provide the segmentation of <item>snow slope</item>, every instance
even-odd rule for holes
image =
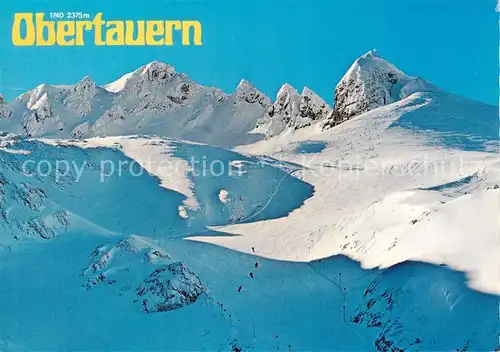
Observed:
[[[371,51],[357,60],[337,87],[334,110],[307,88],[301,94],[286,84],[273,104],[245,80],[231,96],[198,84],[168,65],[154,62],[101,88],[87,77],[75,86],[41,86],[8,104],[0,102],[1,128],[24,135],[0,135],[0,341],[1,350],[105,350],[354,351],[490,351],[498,349],[499,239],[500,158],[498,154],[498,108],[448,94],[417,78],[410,77]],[[231,150],[192,141],[237,147]],[[156,137],[152,134],[189,140]]]
[[[270,219],[286,216],[291,209],[302,208],[304,199],[312,196],[310,186],[290,176],[285,170],[296,170],[296,164],[270,165],[271,160],[247,157],[237,153],[204,145],[142,137],[95,139],[91,141],[32,141],[7,136],[9,150],[21,150],[26,153],[1,152],[2,191],[15,185],[27,185],[40,190],[27,197],[8,194],[1,209],[23,207],[34,211],[23,210],[34,223],[43,222],[46,228],[54,230],[54,236],[43,236],[37,226],[30,236],[16,239],[10,231],[1,231],[0,272],[1,320],[0,345],[3,350],[163,350],[176,351],[205,350],[344,350],[449,350],[456,349],[491,350],[495,348],[498,329],[496,314],[497,297],[473,291],[465,286],[463,274],[445,268],[409,262],[383,271],[363,269],[355,262],[341,256],[306,263],[270,260],[260,257],[266,249],[256,242],[250,255],[207,244],[182,240],[192,232],[199,234],[212,232],[207,226],[219,223],[229,224],[242,221],[257,224]],[[218,179],[200,172],[183,174],[195,185],[191,191],[200,207],[190,210],[190,219],[177,215],[177,208],[189,197],[169,189],[165,179],[181,177],[177,174],[138,175],[136,169],[124,168],[120,176],[100,167],[103,160],[128,161],[127,150],[132,144],[137,157],[143,149],[152,152],[153,157],[182,158],[184,168],[191,155],[226,160],[241,171]],[[82,171],[51,173],[45,178],[22,167],[31,158],[48,160],[54,163],[61,160],[77,161],[85,166]],[[69,214],[64,227],[45,216],[56,208]],[[274,199],[263,212],[255,204],[270,199]],[[219,198],[222,189],[229,193],[231,201],[224,203]],[[231,217],[230,209],[236,210],[243,219]],[[40,202],[39,194],[45,194],[44,203]],[[471,328],[470,319],[477,321]]]
[[[223,231],[237,236],[196,239],[221,245],[248,253],[251,246],[260,248],[259,255],[282,260],[307,261],[343,254],[361,262],[367,268],[386,267],[409,260],[414,260],[447,265],[467,272],[470,286],[485,292],[500,293],[500,282],[497,257],[500,252],[500,243],[498,239],[500,166],[498,154],[498,138],[493,131],[498,130],[497,109],[439,92],[414,94],[401,101],[370,111],[327,131],[310,130],[290,137],[280,136],[265,142],[237,148],[241,152],[259,155],[263,154],[302,166],[302,171],[293,175],[314,186],[314,195],[286,218],[224,227]],[[311,154],[304,154],[299,147],[312,141],[323,142],[326,148]],[[467,180],[467,191],[445,185],[461,183],[463,179]]]

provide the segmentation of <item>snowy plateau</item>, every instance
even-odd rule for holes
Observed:
[[[108,351],[367,351],[390,352],[417,351],[499,351],[500,240],[499,235],[500,164],[498,108],[443,91],[422,78],[409,76],[371,50],[356,60],[336,86],[333,101],[325,101],[307,87],[299,90],[285,83],[273,101],[244,79],[232,94],[201,85],[166,63],[153,62],[102,87],[89,77],[69,86],[41,85],[9,102],[0,99],[0,336],[1,351]]]

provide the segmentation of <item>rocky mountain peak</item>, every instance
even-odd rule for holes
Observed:
[[[389,104],[401,99],[401,90],[407,83],[414,79],[398,69],[393,65],[379,56],[375,50],[371,50],[357,59],[352,65],[335,88],[334,109],[324,127],[332,127],[352,117],[376,108],[382,106]]]
[[[358,58],[358,61],[372,59],[377,58],[381,58],[378,54],[378,52],[375,48],[370,50],[369,51]]]
[[[309,126],[316,121],[323,120],[332,109],[315,93],[310,89],[305,87],[300,95],[293,86],[286,83],[278,91],[275,103],[271,105],[266,114],[257,124],[257,128],[261,129],[265,129],[266,139],[281,133],[286,129],[297,130]]]
[[[172,81],[177,75],[175,68],[169,64],[158,61],[154,61],[145,65],[134,71],[123,76],[117,80],[103,87],[109,92],[117,93],[124,91],[141,91],[145,88],[150,87],[156,87],[165,85]]]
[[[7,102],[5,100],[2,94],[0,94],[0,119],[5,119],[10,117],[12,113]]]
[[[174,67],[168,64],[158,61],[153,61],[142,68],[140,73],[142,77],[146,79],[151,82],[162,82],[170,80],[176,73],[176,71]]]
[[[252,83],[244,79],[242,79],[238,85],[233,95],[236,99],[250,103],[259,103],[262,107],[267,108],[271,105],[270,99],[256,88]]]
[[[286,125],[292,120],[292,117],[296,115],[300,104],[300,95],[296,89],[287,83],[285,83],[280,89],[277,94],[275,102],[269,109],[267,112],[268,117],[272,119],[276,116]]]
[[[242,90],[255,89],[255,86],[249,81],[245,79],[241,79],[236,89],[236,91]]]
[[[95,89],[97,85],[96,84],[92,78],[88,76],[86,76],[76,84],[73,88],[74,91],[90,91]]]
[[[86,76],[71,88],[69,92],[66,96],[63,101],[63,105],[71,111],[83,116],[91,112],[92,108],[92,102],[98,91],[102,90],[102,88],[97,86],[95,82],[88,76]]]
[[[300,115],[304,118],[308,118],[313,121],[321,120],[325,118],[331,110],[331,107],[318,95],[313,91],[305,86],[301,95],[301,102],[299,107]]]
[[[299,94],[296,88],[295,88],[288,83],[284,83],[279,90],[277,94],[277,102],[280,98],[283,99],[284,97],[288,97],[288,98],[292,96],[299,95]]]

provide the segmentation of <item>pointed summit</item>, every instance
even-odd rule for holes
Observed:
[[[317,104],[323,104],[328,105],[323,99],[312,90],[306,86],[307,87],[304,87],[302,92],[301,95],[303,97],[307,97],[315,100]]]
[[[255,88],[255,86],[249,81],[243,78],[244,79],[241,79],[237,87],[237,90],[244,89],[242,90],[250,88]]]
[[[310,121],[306,121],[307,126],[313,121],[324,120],[330,112],[331,108],[322,98],[313,91],[305,86],[301,95],[301,102],[299,107],[300,115],[303,118]]]
[[[249,81],[245,79],[241,79],[235,91],[234,90],[234,95],[239,97],[240,96],[244,95],[247,92],[257,90],[257,88]]]
[[[153,83],[162,83],[170,81],[172,77],[177,73],[174,67],[168,64],[158,61],[154,61],[144,66],[140,70],[140,75],[143,79]]]
[[[334,99],[334,109],[329,115],[324,125],[324,128],[329,128],[339,124],[355,116],[374,109],[403,99],[416,92],[426,92],[438,90],[437,88],[428,82],[420,78],[409,76],[381,57],[374,48],[357,59],[352,65],[336,87]]]
[[[361,59],[370,59],[376,57],[381,58],[377,55],[377,51],[374,47],[374,49],[372,49],[360,57],[358,60]]]
[[[332,108],[321,98],[309,88],[304,87],[301,95],[294,87],[286,82],[278,91],[275,103],[269,108],[265,116],[258,122],[256,127],[265,130],[266,138],[270,138],[279,134],[286,130],[297,130],[311,125],[317,121],[325,119]]]
[[[277,94],[275,103],[271,107],[268,112],[269,117],[273,117],[274,115],[278,115],[281,119],[284,124],[289,124],[292,119],[292,117],[297,115],[299,108],[301,96],[295,88],[289,84],[285,82],[280,89]]]
[[[286,95],[298,95],[298,93],[297,89],[296,89],[288,83],[284,83],[281,87],[277,94],[277,100],[276,98],[277,102],[281,96],[282,97]]]
[[[245,79],[242,79],[238,85],[233,95],[237,100],[244,101],[251,104],[256,103],[260,104],[263,108],[267,109],[271,104],[270,99],[256,88],[252,83]]]
[[[129,87],[145,84],[152,85],[163,84],[170,81],[176,74],[176,71],[174,67],[166,63],[158,61],[154,61],[142,66],[134,71],[124,75],[115,81],[108,84],[103,87],[107,92],[118,93]]]
[[[335,92],[334,105],[334,109],[325,125],[326,128],[334,126],[352,117],[376,108],[382,106],[392,103],[401,99],[401,90],[413,77],[408,76],[390,63],[379,56],[375,50],[371,50],[357,59],[352,65],[336,87]]]
[[[92,78],[88,76],[86,76],[78,82],[73,88],[74,93],[84,94],[88,94],[95,93],[96,85],[96,84]]]
[[[85,76],[76,84],[79,85],[94,85],[95,83],[93,79],[89,76]]]
[[[167,72],[171,73],[175,73],[176,71],[174,67],[166,63],[159,61],[155,60],[141,67],[139,70],[143,73],[150,71]]]
[[[303,89],[302,93],[303,97],[305,95],[310,96],[315,95],[317,96],[311,89],[306,86]]]

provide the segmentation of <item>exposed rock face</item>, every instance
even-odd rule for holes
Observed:
[[[258,121],[257,128],[265,131],[266,139],[282,133],[285,129],[290,129],[297,130],[309,126],[314,123],[325,119],[331,109],[324,101],[309,88],[305,87],[301,95],[297,90],[288,84],[282,86],[277,95],[276,101],[267,111],[266,115]]]
[[[71,222],[71,214],[50,199],[44,190],[42,185],[37,178],[26,178],[25,176],[33,171],[33,167],[22,164],[25,159],[18,157],[26,151],[12,147],[20,140],[18,136],[3,133],[0,137],[0,243],[5,244],[18,241],[41,240],[47,240],[52,239],[59,235],[66,233]]]
[[[182,263],[178,262],[166,266],[158,268],[146,278],[140,286],[135,290],[140,299],[142,309],[147,313],[161,312],[173,310],[189,305],[195,302],[206,290],[200,280],[192,270]]]
[[[325,126],[330,127],[340,123],[362,113],[393,102],[399,99],[399,90],[411,79],[391,64],[384,60],[378,57],[374,51],[370,51],[356,60],[335,88],[334,109]]]
[[[324,125],[324,128],[329,128],[339,124],[355,116],[374,109],[397,101],[406,97],[416,91],[423,91],[434,90],[435,87],[421,79],[408,76],[404,73],[385,60],[379,57],[375,51],[370,51],[356,60],[335,88],[334,108]]]
[[[98,87],[94,81],[88,76],[84,78],[74,86],[70,88],[70,90],[63,102],[63,105],[72,111],[83,116],[88,115],[92,110],[95,96],[103,89]]]
[[[355,310],[350,319],[352,323],[361,325],[371,329],[378,330],[378,335],[374,343],[374,350],[378,352],[384,352],[389,351],[399,352],[418,349],[422,336],[414,335],[414,332],[405,327],[404,320],[397,308],[399,303],[405,298],[405,292],[402,288],[387,287],[383,278],[377,276],[366,289],[362,297],[362,301]]]
[[[43,190],[28,183],[18,183],[10,181],[3,172],[0,172],[0,227],[7,233],[11,235],[14,240],[26,240],[32,238],[51,239],[65,232],[69,224],[69,214],[65,211],[52,203]],[[0,169],[5,172],[6,161],[0,162]]]
[[[271,104],[270,99],[255,88],[251,83],[246,80],[241,80],[234,94],[235,100],[239,101],[243,101],[251,104],[256,103],[263,107],[261,108],[267,109]]]
[[[147,313],[163,312],[178,309],[196,302],[199,297],[207,291],[198,276],[188,267],[183,263],[172,259],[168,254],[145,237],[133,235],[113,244],[105,243],[96,247],[90,255],[90,262],[81,272],[80,277],[84,279],[82,285],[88,292],[99,286],[104,286],[117,291],[119,296],[125,296],[133,299],[134,303],[140,305],[142,310]]]
[[[6,119],[11,117],[12,113],[13,112],[9,109],[8,104],[5,100],[2,94],[0,94],[0,119]]]
[[[301,102],[299,106],[299,113],[302,118],[306,120],[308,126],[310,121],[318,121],[323,119],[329,114],[332,109],[326,102],[310,89],[305,87],[302,93],[301,98]]]
[[[138,236],[131,236],[113,244],[105,243],[95,248],[90,255],[91,261],[82,271],[80,276],[86,279],[82,286],[88,290],[92,290],[97,284],[115,284],[121,288],[122,292],[128,289],[122,284],[129,280],[123,275],[131,272],[131,267],[136,269],[139,264],[154,265],[159,264],[164,265],[171,262],[170,256],[162,250],[149,243],[147,239],[142,238]],[[148,268],[148,271],[152,269]]]

